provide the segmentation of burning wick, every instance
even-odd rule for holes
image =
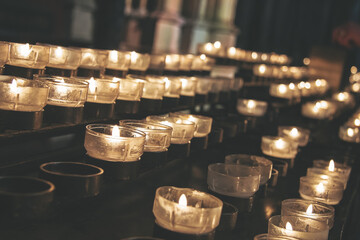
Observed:
[[[334,172],[335,169],[335,165],[334,160],[330,160],[328,169],[330,172]]]
[[[179,205],[182,207],[186,207],[187,205],[187,199],[185,195],[186,194],[182,194],[179,199]]]
[[[112,129],[112,136],[115,137],[120,137],[120,131],[118,126],[114,126]]]
[[[287,222],[285,227],[287,231],[288,230],[293,231],[293,227],[292,227],[291,223]]]
[[[290,136],[294,138],[295,138],[299,136],[299,132],[297,128],[292,128],[290,132]]]

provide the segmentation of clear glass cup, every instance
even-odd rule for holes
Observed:
[[[99,103],[106,104],[110,104],[114,103],[118,96],[119,92],[119,82],[120,82],[118,78],[81,78],[77,77],[76,79],[82,80],[88,83],[88,89],[87,102]]]
[[[79,67],[82,54],[80,49],[53,45],[39,44],[37,44],[37,45],[50,47],[49,48],[49,61],[46,66],[55,68],[64,69],[75,70]]]
[[[118,100],[133,101],[140,101],[143,94],[143,90],[145,82],[145,80],[133,78],[116,78],[119,79],[119,93],[117,98]]]
[[[105,64],[105,68],[110,69],[123,71],[127,71],[129,68],[131,59],[131,55],[129,52],[125,52],[114,50],[107,50],[107,56]]]
[[[27,44],[9,42],[10,46],[9,55],[7,63],[9,65],[27,68],[36,69],[44,69],[47,64],[48,64],[49,60],[49,47],[47,46],[34,45],[26,43]]]
[[[196,129],[194,135],[194,137],[204,137],[208,135],[211,132],[212,122],[213,119],[210,117],[200,115],[188,114],[184,114],[180,112],[176,112],[174,113],[170,113],[170,116],[174,116],[182,118],[182,119],[191,121],[195,123],[196,125]]]
[[[107,58],[108,55],[106,50],[102,50],[86,48],[81,48],[82,56],[81,55],[80,66],[78,67],[90,69],[95,69],[99,70],[104,68]]]

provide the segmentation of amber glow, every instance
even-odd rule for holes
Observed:
[[[334,172],[335,168],[335,165],[334,160],[330,160],[328,169],[329,171]]]
[[[187,199],[185,195],[186,194],[182,194],[179,199],[179,205],[182,207],[186,207],[187,205]]]
[[[325,188],[322,182],[320,183],[316,186],[316,189],[317,193],[321,194],[325,192]]]
[[[112,136],[115,137],[120,137],[120,131],[118,126],[114,126],[112,129]]]
[[[292,227],[291,223],[287,222],[285,227],[287,231],[288,230],[293,231],[293,227]]]
[[[307,209],[306,212],[307,215],[311,215],[313,212],[313,206],[314,205],[310,204]]]

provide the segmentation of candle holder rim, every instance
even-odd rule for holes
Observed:
[[[161,121],[168,121],[181,126],[187,126],[191,125],[195,127],[195,123],[191,121],[179,118],[180,117],[163,116],[151,115],[146,117],[146,121],[156,121],[154,122]],[[177,123],[175,119],[181,120],[182,121],[181,123]],[[160,124],[162,124],[161,122]]]
[[[300,239],[292,237],[286,236],[269,236],[268,233],[261,233],[263,234],[259,234],[254,237],[254,240],[298,240]]]
[[[225,163],[227,158],[228,159],[232,157],[246,157],[250,158],[250,160],[253,160],[260,165],[264,166],[268,166],[273,165],[272,161],[268,159],[263,156],[249,154],[245,154],[239,153],[241,154],[230,154],[225,156]],[[261,162],[259,163],[258,159],[260,159]],[[239,158],[237,158],[238,161]]]
[[[319,205],[323,208],[329,211],[326,212],[324,213],[311,213],[310,217],[312,216],[333,216],[331,215],[335,214],[335,210],[332,206],[325,204],[321,202],[309,200],[293,198],[291,199],[286,199],[282,201],[282,207],[283,209],[283,204],[289,203],[300,202],[306,203],[314,205],[314,204]],[[302,215],[303,213],[304,215],[304,217],[309,217],[305,212],[296,209],[292,209],[292,211]]]
[[[147,81],[145,80],[144,80],[142,76],[136,77],[137,78],[127,77],[129,76],[128,74],[125,78],[115,77],[115,78],[119,79],[120,83],[122,81],[132,82],[141,83],[143,84]]]
[[[173,128],[167,125],[162,124],[155,122],[143,120],[135,120],[129,119],[119,120],[119,125],[124,124],[123,126],[127,126],[136,128],[137,127],[145,129],[146,131],[150,131],[154,130],[158,131],[171,132],[173,131]],[[144,127],[140,127],[143,126],[147,126],[145,125],[150,125],[156,127],[155,129],[148,129]],[[134,125],[140,125],[138,126],[132,126]]]
[[[214,118],[202,115],[187,113],[175,112],[171,112],[170,115],[182,117],[181,116],[191,117],[190,116],[194,117],[192,118],[196,118],[200,119],[204,121],[212,121],[213,119]]]
[[[234,179],[242,179],[252,177],[259,176],[259,181],[261,176],[260,167],[258,166],[248,166],[237,164],[216,163],[214,163],[212,164],[208,165],[208,171],[210,171],[223,176]],[[246,168],[253,170],[258,174],[255,175],[237,176],[233,176],[226,174],[220,172],[213,169],[214,166],[230,166]]]
[[[240,98],[236,101],[239,103],[240,102],[247,102],[251,100],[255,102],[255,103],[260,105],[262,106],[266,106],[269,104],[265,101],[263,101],[251,98]]]
[[[271,224],[272,224],[279,228],[286,229],[285,227],[278,226],[281,221],[282,215],[275,215],[271,217],[270,217],[268,221],[270,225]],[[317,223],[323,226],[325,228],[321,230],[324,231],[329,230],[329,228],[328,224],[311,218],[299,216],[287,216],[290,217],[294,217],[299,218],[306,219],[311,222],[312,221]],[[303,231],[292,230],[292,232],[293,232],[306,233]],[[313,233],[311,232],[306,232],[309,233]],[[276,221],[276,223],[273,222]],[[320,230],[319,231],[320,233]]]
[[[22,81],[20,84],[23,82],[23,83],[30,84],[29,86],[25,86],[17,85],[17,87],[24,88],[28,87],[35,88],[49,88],[43,81],[39,80],[33,80],[25,78],[18,77],[9,75],[0,75],[0,83],[3,84],[12,84],[13,79],[14,80],[19,81],[18,80]],[[18,84],[20,83],[18,81],[17,84]]]
[[[334,160],[335,168],[338,168],[344,170],[349,170],[352,168],[344,163],[338,162]],[[327,164],[323,166],[328,168],[330,160],[329,161],[321,159],[314,159],[313,162],[313,166],[315,162],[322,164],[326,163]]]
[[[39,81],[43,81],[47,84],[55,85],[68,86],[76,86],[80,88],[88,88],[88,82],[80,80],[76,80],[79,78],[75,77],[69,77],[51,76],[39,76],[38,79]]]
[[[212,201],[218,205],[219,206],[209,207],[196,207],[187,205],[186,207],[192,209],[200,209],[203,211],[215,209],[222,208],[223,204],[222,200],[208,193],[203,192],[192,188],[182,188],[171,186],[161,186],[160,188],[159,186],[156,190],[155,196],[158,196],[167,201],[175,204],[178,206],[180,206],[180,205],[177,201],[173,201],[168,199],[164,197],[160,194],[160,191],[164,189],[170,189],[188,191],[195,192],[205,197],[205,196],[211,198]]]
[[[42,45],[35,44],[25,43],[12,42],[8,41],[4,41],[2,42],[7,42],[9,45],[11,50],[12,45],[29,45],[29,47],[41,48],[48,49],[48,51],[45,52],[49,53],[49,47],[50,46]]]
[[[40,182],[47,185],[49,187],[48,188],[42,191],[26,193],[20,193],[5,191],[0,190],[0,194],[10,196],[27,196],[27,197],[43,195],[44,194],[54,192],[55,188],[55,186],[52,182],[42,179],[34,177],[22,176],[1,176],[0,178],[0,182],[5,179],[16,180],[29,180],[35,182]]]
[[[65,50],[69,50],[74,51],[80,54],[81,54],[81,50],[79,48],[75,47],[64,46],[51,44],[46,43],[42,43],[38,42],[35,45],[41,46],[45,46],[51,48],[55,48],[59,47],[65,49]]]
[[[299,130],[299,132],[303,132],[307,134],[310,134],[311,131],[308,129],[302,127],[291,125],[281,125],[283,126],[278,126],[278,130],[284,130],[282,129],[291,130],[295,128]]]
[[[107,138],[116,139],[133,139],[137,138],[141,139],[141,138],[145,139],[146,134],[144,132],[137,130],[128,127],[115,125],[109,124],[90,124],[86,126],[86,130],[87,130],[89,134],[91,134],[95,136],[103,136]],[[124,130],[128,132],[135,133],[141,136],[139,137],[140,136],[126,137],[121,136],[119,137],[113,136],[109,134],[101,133],[97,132],[93,130],[95,127],[100,128],[109,127],[113,127],[116,126],[120,129],[118,130]]]
[[[316,177],[308,176],[303,176],[301,177],[300,178],[300,182],[309,183],[315,183],[317,184],[322,183],[328,185],[328,184],[332,184],[334,186],[330,189],[344,190],[344,183],[341,182],[333,179],[321,179]]]
[[[64,176],[82,178],[86,178],[90,177],[101,176],[104,172],[105,171],[101,168],[94,165],[86,164],[87,163],[71,162],[48,162],[40,165],[40,170],[49,174],[60,176]],[[47,166],[52,165],[77,165],[86,167],[98,170],[98,172],[97,173],[89,174],[75,174],[63,173],[52,170],[46,169]]]

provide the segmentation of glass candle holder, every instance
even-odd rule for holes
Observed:
[[[335,210],[333,207],[319,202],[300,199],[287,199],[282,201],[281,208],[281,216],[296,216],[314,219],[315,220],[326,223],[329,227],[330,230],[334,224],[334,220]]]
[[[248,166],[233,164],[216,163],[208,165],[208,174],[207,181],[209,188],[213,191],[222,195],[230,196],[240,198],[248,198],[254,195],[258,191],[260,183],[260,168],[257,166]]]
[[[339,131],[339,138],[342,140],[347,142],[360,143],[360,134],[359,127],[358,127],[340,126]]]
[[[230,90],[233,91],[239,91],[241,88],[242,90],[242,88],[244,84],[244,80],[241,78],[232,78],[230,82]]]
[[[181,78],[177,78],[181,81],[182,86],[181,89],[181,95],[186,96],[195,96],[197,83],[197,78],[193,77],[179,77]]]
[[[171,136],[172,132],[172,128],[168,126],[151,122],[148,122],[144,120],[121,120],[119,123],[120,126],[124,126],[128,127],[133,128],[146,134],[144,148],[144,152],[162,152],[167,151],[170,144]]]
[[[165,92],[165,83],[164,79],[161,79],[149,78],[144,81],[143,93],[142,98],[161,100],[162,100]]]
[[[215,66],[216,60],[214,58],[206,57],[204,63],[202,70],[202,71],[206,71],[211,72],[214,66]]]
[[[88,155],[91,157],[102,160],[117,162],[131,162],[139,160],[143,152],[145,140],[145,133],[126,127],[114,125],[104,124],[91,124],[86,126],[85,140],[84,145]]]
[[[181,56],[180,54],[180,59],[179,70],[182,71],[190,71],[191,69],[192,63],[194,56],[195,55],[189,54],[182,54]]]
[[[268,229],[268,235],[273,236],[281,236],[294,237],[299,239],[308,240],[314,240],[312,239],[321,240],[328,240],[329,228],[327,224],[310,218],[295,216],[283,216],[277,215],[269,218]]]
[[[291,99],[300,97],[300,93],[298,89],[293,82],[291,85],[291,83],[287,85],[288,84],[280,84],[272,83],[271,85],[270,83],[269,93],[271,96],[279,98]]]
[[[88,85],[85,81],[81,81],[74,79],[70,78],[58,77],[39,77],[38,79],[44,82],[49,88],[49,93],[48,97],[47,104],[52,105],[66,107],[83,107],[87,97],[88,89]]]
[[[313,163],[313,167],[318,168],[324,169],[329,171],[330,172],[336,172],[342,178],[346,179],[346,183],[347,182],[350,176],[351,171],[351,167],[341,163],[337,162],[333,160],[328,161],[322,160],[314,160]]]
[[[271,236],[266,233],[262,233],[264,234],[259,234],[254,237],[254,240],[299,240],[298,238],[283,236]]]
[[[198,81],[197,80],[196,90],[196,94],[207,95],[212,88],[213,82],[210,78],[204,77],[196,77]]]
[[[171,138],[171,144],[186,144],[190,142],[194,135],[194,134],[196,127],[195,123],[187,120],[182,119],[178,117],[156,116],[147,116],[146,119],[147,121],[156,122],[173,128],[173,130]]]
[[[133,101],[140,101],[141,98],[143,94],[143,90],[145,82],[145,81],[141,79],[131,78],[118,78],[119,80],[119,93],[117,98],[118,100]]]
[[[152,70],[156,70],[160,72],[162,72],[164,70],[165,64],[165,59],[166,55],[162,54],[154,54],[150,55],[150,61],[149,66],[148,68]]]
[[[148,68],[150,64],[150,55],[148,54],[142,54],[134,52],[129,53],[131,54],[130,58],[131,60],[129,69],[133,70],[142,71],[146,71]]]
[[[243,154],[233,154],[225,156],[225,164],[235,164],[249,166],[258,166],[260,171],[261,176],[260,177],[260,185],[262,185],[266,183],[271,177],[273,165],[273,163],[269,160],[263,157],[259,156]]]
[[[95,69],[99,70],[104,68],[108,56],[107,51],[103,50],[92,49],[88,48],[81,48],[82,56],[81,54],[80,66],[78,67],[89,69]]]
[[[179,188],[168,186],[158,187],[156,191],[153,208],[153,212],[158,225],[173,232],[178,232],[188,234],[204,234],[213,231],[219,224],[223,204],[221,200],[209,194],[192,189],[186,188]]]
[[[7,61],[9,56],[9,44],[8,42],[0,41],[0,67],[3,67]]]
[[[9,65],[27,68],[36,69],[44,69],[47,64],[48,64],[49,60],[49,46],[32,45],[27,43],[26,44],[9,42],[10,47],[9,51],[9,55],[7,63]]]
[[[354,107],[356,103],[355,100],[354,96],[348,92],[339,92],[332,95],[332,100],[333,100],[340,103],[341,104],[347,107],[351,107],[350,108]]]
[[[208,135],[211,131],[211,128],[213,119],[210,117],[203,116],[201,115],[185,114],[177,112],[175,113],[170,113],[170,116],[175,116],[180,118],[186,120],[193,122],[196,124],[196,129],[194,135],[194,137],[204,137]]]
[[[221,57],[225,57],[226,53],[226,50],[222,44],[218,41],[217,41],[213,43],[210,42],[206,43],[202,43],[198,45],[198,52],[202,54],[205,54],[211,56]]]
[[[309,102],[308,102],[302,105],[302,115],[309,118],[316,119],[325,119],[333,117],[337,110],[337,108],[335,104],[331,102],[323,100],[319,100],[321,101]]]
[[[49,67],[63,69],[75,70],[79,67],[82,54],[81,50],[76,48],[72,48],[59,46],[51,45],[45,45],[39,44],[37,45],[44,46],[48,46],[49,48],[49,61],[46,66]]]
[[[165,63],[164,70],[173,71],[178,71],[180,66],[180,55],[178,54],[167,54],[165,57]]]
[[[237,111],[241,114],[247,116],[254,116],[259,117],[264,116],[267,110],[267,106],[268,106],[267,102],[250,99],[238,99],[237,104]]]
[[[298,145],[302,147],[306,146],[309,140],[310,132],[311,131],[300,127],[294,126],[279,126],[278,129],[278,134],[279,136],[284,138],[295,142],[299,144]]]
[[[314,81],[310,81],[310,83],[315,92],[316,93],[320,95],[322,95],[324,94],[329,90],[330,86],[328,82],[324,79],[317,79]]]
[[[269,136],[263,136],[262,139],[261,148],[263,153],[269,156],[286,159],[290,159],[295,158],[296,155],[298,151],[298,145],[297,143],[281,137]]]
[[[49,88],[43,81],[25,79],[11,76],[0,75],[0,109],[12,111],[35,112],[42,110],[46,104],[49,92]]]
[[[82,80],[88,83],[88,87],[87,102],[99,103],[106,104],[110,104],[114,103],[118,96],[119,92],[119,84],[120,80],[117,78],[96,78],[90,77],[92,78],[75,78],[80,80]]]
[[[148,75],[147,74],[146,79],[158,81],[162,81],[165,82],[165,86],[164,97],[176,98],[180,98],[181,88],[182,83],[181,82],[177,77],[169,76],[162,76]]]
[[[314,168],[308,168],[307,171],[307,175],[305,176],[313,177],[317,177],[321,179],[327,180],[338,181],[343,183],[344,185],[344,189],[346,189],[348,179],[337,172],[331,171],[330,171],[327,169],[316,168],[312,167]]]
[[[300,178],[300,186],[299,191],[300,195],[303,199],[317,201],[327,204],[332,205],[337,205],[341,200],[343,195],[344,189],[344,183],[333,180],[326,180],[315,177],[306,176]]]
[[[353,116],[349,119],[348,120],[344,125],[345,128],[345,126],[349,127],[354,128],[359,128],[360,126],[360,116],[356,115]]]
[[[196,71],[202,71],[204,67],[205,63],[205,62],[207,58],[205,54],[200,54],[202,55],[194,55],[192,63],[191,70]]]
[[[125,52],[114,50],[108,50],[107,52],[107,56],[105,64],[105,68],[110,69],[123,71],[127,71],[129,69],[131,58],[131,56],[129,52]]]

